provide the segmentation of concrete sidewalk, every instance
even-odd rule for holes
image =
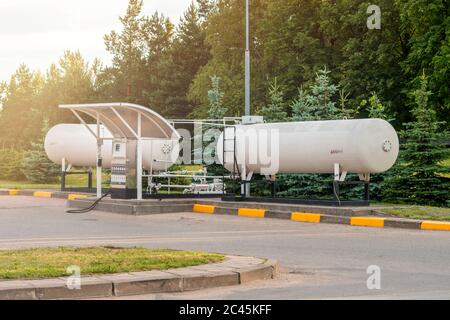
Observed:
[[[36,280],[24,280],[0,281],[0,300],[38,300],[61,299],[81,299],[115,297],[161,293],[173,293],[228,286],[233,286],[247,283],[257,280],[265,280],[272,279],[276,275],[278,263],[274,260],[265,260],[252,257],[236,256],[227,256],[223,262],[206,265],[160,271],[136,272],[117,274],[81,277],[81,286],[77,289],[70,289],[68,278],[63,278]]]

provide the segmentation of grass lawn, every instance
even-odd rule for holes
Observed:
[[[450,221],[450,208],[445,208],[425,206],[414,206],[390,205],[390,204],[385,206],[392,206],[396,208],[376,208],[376,210],[384,213],[398,217],[405,218],[424,220],[431,220]]]
[[[59,183],[53,184],[37,184],[25,181],[16,181],[0,180],[0,188],[3,189],[16,189],[20,190],[27,189],[58,189],[61,187]]]
[[[70,276],[65,270],[70,266],[79,266],[82,276],[98,274],[108,274],[126,272],[133,272],[170,269],[219,262],[224,259],[224,255],[200,252],[179,251],[164,249],[153,250],[142,248],[118,248],[106,247],[84,248],[61,247],[59,248],[47,248],[16,250],[0,250],[0,279],[37,279]]]
[[[28,181],[18,181],[0,180],[0,189],[16,189],[20,190],[27,189],[41,189],[39,190],[48,189],[55,190],[61,187],[60,183],[58,178],[58,182],[54,183],[42,184],[33,183]],[[87,175],[66,175],[66,187],[88,187],[88,179]],[[109,188],[109,184],[104,183],[110,180],[110,174],[107,172],[103,172],[102,177],[103,187]],[[96,184],[96,170],[93,170],[93,188]]]

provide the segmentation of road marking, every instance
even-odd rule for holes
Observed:
[[[320,223],[321,219],[321,215],[319,214],[307,213],[297,212],[293,212],[291,216],[291,220],[294,221],[304,222],[315,223]]]
[[[215,206],[206,205],[194,204],[193,206],[193,210],[196,214],[197,213],[214,214],[215,210]]]
[[[115,237],[91,239],[89,238],[84,238],[45,240],[33,239],[35,240],[17,241],[10,238],[10,242],[0,242],[0,248],[2,249],[17,248],[15,247],[26,248],[41,246],[93,246],[116,245],[135,245],[159,243],[177,243],[198,242],[203,243],[206,241],[210,242],[225,241],[241,241],[244,239],[267,239],[267,232],[262,231],[258,234],[248,234],[243,237],[242,235],[226,235],[210,237],[206,236],[193,236],[171,237],[166,235],[162,236],[146,237],[131,237],[113,238]],[[281,233],[280,230],[278,234],[273,234],[272,238],[283,239],[311,237],[313,238],[334,237],[343,235],[347,236],[350,234],[344,233],[308,234],[293,234]],[[365,235],[363,234],[353,234],[356,235]]]
[[[430,221],[423,221],[421,225],[421,229],[424,230],[447,231],[450,231],[450,222],[446,222]]]
[[[349,223],[353,226],[377,227],[380,228],[384,227],[384,224],[385,218],[367,217],[352,217],[351,219],[351,223]]]
[[[33,193],[33,196],[36,197],[47,198],[51,198],[52,196],[52,192],[37,191]]]
[[[264,218],[266,210],[260,209],[238,208],[238,216],[245,217],[260,218]]]

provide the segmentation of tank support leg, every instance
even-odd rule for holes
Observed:
[[[242,168],[241,181],[241,196],[245,198],[246,197],[250,197],[251,195],[251,188],[250,183],[253,176],[253,172],[251,172],[247,174],[246,171],[245,167]]]
[[[61,168],[61,191],[64,191],[65,189],[65,184],[66,186],[65,180],[66,174],[65,176],[66,168],[66,162],[65,158],[62,159]]]
[[[93,187],[93,174],[91,169],[89,169],[88,174],[88,190],[91,191],[92,191]]]

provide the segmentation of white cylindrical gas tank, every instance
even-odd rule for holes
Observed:
[[[357,120],[320,121],[240,125],[235,128],[230,127],[225,130],[225,143],[223,139],[223,134],[218,138],[217,151],[218,159],[223,165],[223,158],[225,154],[225,169],[233,171],[234,157],[239,165],[245,164],[246,171],[266,175],[271,175],[279,173],[334,173],[335,164],[339,164],[341,172],[346,171],[350,173],[379,173],[387,171],[393,166],[397,159],[399,151],[399,140],[395,129],[386,121],[379,119],[363,119]],[[232,153],[236,145],[236,158]],[[236,141],[233,140],[236,133]]]
[[[45,150],[50,160],[57,164],[61,164],[63,158],[67,164],[71,164],[72,166],[95,167],[97,160],[97,140],[85,126],[81,124],[59,124],[49,130],[45,139]],[[147,170],[161,171],[165,170],[175,163],[179,155],[179,141],[170,139],[157,139],[153,140],[145,140],[142,142],[143,148],[143,168]],[[106,127],[101,126],[101,137],[104,138],[102,149],[103,168],[111,168],[112,152],[112,135]],[[92,131],[96,132],[98,126],[94,125],[89,125]]]

